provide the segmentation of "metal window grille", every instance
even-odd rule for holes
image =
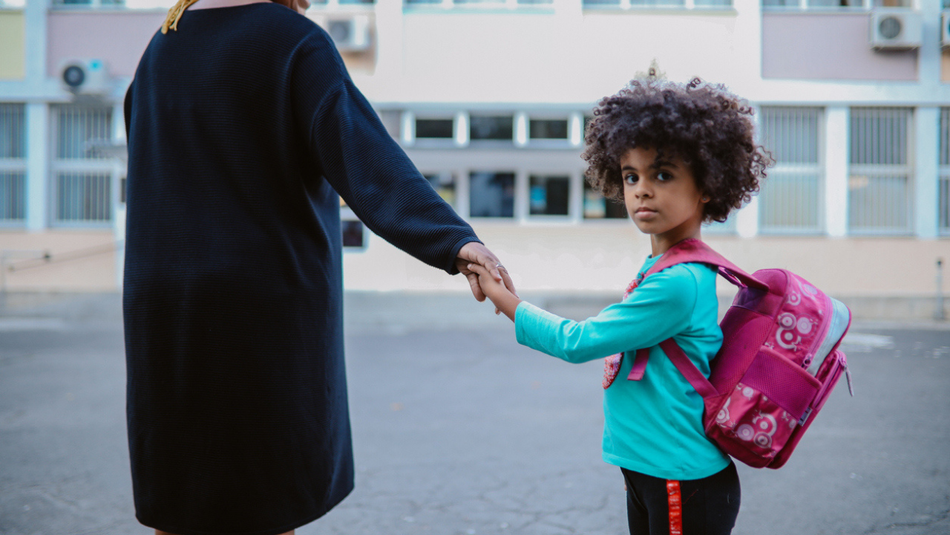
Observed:
[[[23,159],[25,156],[25,134],[26,136],[24,106],[21,104],[0,104],[0,159]]]
[[[97,146],[110,142],[112,137],[112,108],[77,105],[63,105],[55,108],[53,115],[55,123],[55,143],[54,152],[56,159],[52,162],[53,192],[54,197],[53,224],[60,226],[105,226],[110,223],[112,215],[112,186],[114,159],[106,151],[96,150]]]
[[[25,172],[0,171],[0,223],[22,222],[25,218]]]
[[[850,126],[849,226],[851,232],[859,234],[903,234],[911,232],[912,170],[910,142],[912,108],[852,108]]]
[[[59,221],[66,222],[72,221],[81,222],[108,222],[111,218],[111,173],[58,173],[57,178],[57,193],[56,216]]]
[[[112,139],[112,108],[103,108],[67,105],[59,107],[57,115],[58,127],[57,158],[62,159],[107,159],[106,155],[92,149],[96,142]]]
[[[941,234],[950,234],[950,108],[942,108],[940,116],[939,131],[939,189],[938,206],[939,228]]]
[[[821,108],[780,107],[763,107],[762,112],[761,133],[763,144],[777,161],[762,184],[759,196],[759,224],[761,232],[788,233],[809,233],[821,231],[821,198],[822,166],[819,135],[822,112]]]
[[[26,212],[25,208],[26,200],[25,180],[26,174],[26,146],[25,109],[23,104],[0,104],[0,226],[22,225],[25,219]]]

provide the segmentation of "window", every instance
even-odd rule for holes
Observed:
[[[425,174],[424,176],[436,192],[449,204],[454,207],[456,206],[456,178],[453,173],[443,172],[445,173]]]
[[[714,8],[719,9],[732,7],[732,0],[696,0],[690,3],[685,0],[582,0],[584,7],[597,8],[608,8],[631,9],[661,7],[685,9],[707,9]],[[782,0],[762,0],[765,2]]]
[[[940,113],[939,134],[939,192],[938,209],[939,227],[941,234],[950,234],[950,108],[942,108]]]
[[[497,141],[513,143],[514,123],[514,119],[512,115],[473,115],[470,116],[470,139],[472,142],[485,141]]]
[[[70,7],[89,7],[94,8],[108,6],[106,7],[121,6],[125,5],[125,0],[53,0],[53,6]],[[170,5],[167,7],[171,7],[171,3]]]
[[[470,201],[469,216],[474,217],[503,218],[512,218],[514,214],[514,194],[515,172],[472,172],[469,177]]]
[[[865,9],[865,0],[763,0],[762,5],[766,8],[781,8],[804,9],[820,9],[824,10],[831,9]]]
[[[0,104],[0,225],[21,224],[25,218],[26,191],[25,187],[26,173],[26,155],[24,106],[20,104]]]
[[[405,5],[426,6],[436,5],[442,7],[450,7],[455,6],[468,7],[487,6],[491,7],[496,6],[500,6],[513,7],[513,5],[524,6],[543,6],[553,4],[553,0],[404,0]]]
[[[584,182],[583,217],[588,220],[607,219],[624,219],[628,218],[626,208],[623,202],[608,200],[599,193],[591,188],[590,184],[585,179]]]
[[[911,171],[910,148],[911,108],[851,108],[850,131],[849,224],[851,232],[868,234],[890,234],[911,232]]]
[[[364,226],[362,222],[358,220],[341,220],[342,240],[342,245],[346,248],[365,248],[365,237]]]
[[[568,140],[568,119],[558,119],[554,120],[546,119],[531,119],[529,123],[529,135],[531,140]]]
[[[417,118],[415,121],[415,135],[416,139],[445,139],[452,140],[454,137],[454,123],[453,119],[433,119]]]
[[[106,151],[96,150],[99,146],[111,144],[112,122],[112,108],[76,105],[64,105],[56,107],[53,115],[55,122],[55,158],[52,164],[54,202],[53,223],[60,226],[108,226],[112,217],[112,180],[114,172],[114,161]]]
[[[763,182],[759,198],[759,228],[764,232],[818,232],[821,228],[821,170],[819,133],[822,113],[820,108],[764,107],[762,111],[762,143],[772,154],[777,162]]]
[[[530,175],[529,180],[529,213],[533,216],[565,216],[569,214],[570,176],[550,176]]]

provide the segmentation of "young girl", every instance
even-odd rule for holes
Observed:
[[[700,263],[679,264],[639,280],[670,247],[685,239],[700,239],[703,222],[724,220],[756,191],[770,157],[753,142],[752,110],[720,86],[712,86],[695,79],[685,86],[651,78],[634,81],[622,91],[601,101],[586,132],[584,159],[589,163],[587,175],[591,185],[609,199],[622,200],[639,231],[650,235],[652,251],[622,300],[581,323],[561,318],[517,298],[480,266],[469,266],[480,275],[481,288],[499,309],[515,322],[517,342],[575,364],[608,356],[605,378],[603,460],[621,468],[626,484],[630,534],[729,534],[734,526],[740,503],[740,487],[734,464],[705,436],[702,424],[703,400],[656,344],[672,336],[707,378],[710,362],[722,344],[722,333],[717,323],[716,270]],[[637,348],[650,348],[650,358],[641,380],[628,380]]]

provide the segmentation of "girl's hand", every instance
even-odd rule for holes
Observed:
[[[496,280],[490,272],[482,266],[477,264],[470,264],[466,267],[478,276],[478,283],[484,293],[492,302],[496,308],[496,313],[500,311],[513,321],[515,320],[515,312],[518,305],[521,301],[516,295],[509,291],[501,281]]]

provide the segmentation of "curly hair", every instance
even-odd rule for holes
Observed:
[[[765,169],[774,162],[768,152],[754,142],[753,108],[720,85],[711,85],[695,77],[686,85],[657,79],[652,76],[634,80],[617,94],[602,99],[594,110],[585,134],[586,148],[581,156],[588,162],[587,179],[593,188],[609,199],[622,202],[624,193],[619,161],[630,148],[655,148],[658,157],[680,157],[689,165],[699,190],[710,199],[704,208],[703,221],[725,221],[732,210],[741,207],[759,188],[759,181],[766,177]]]

